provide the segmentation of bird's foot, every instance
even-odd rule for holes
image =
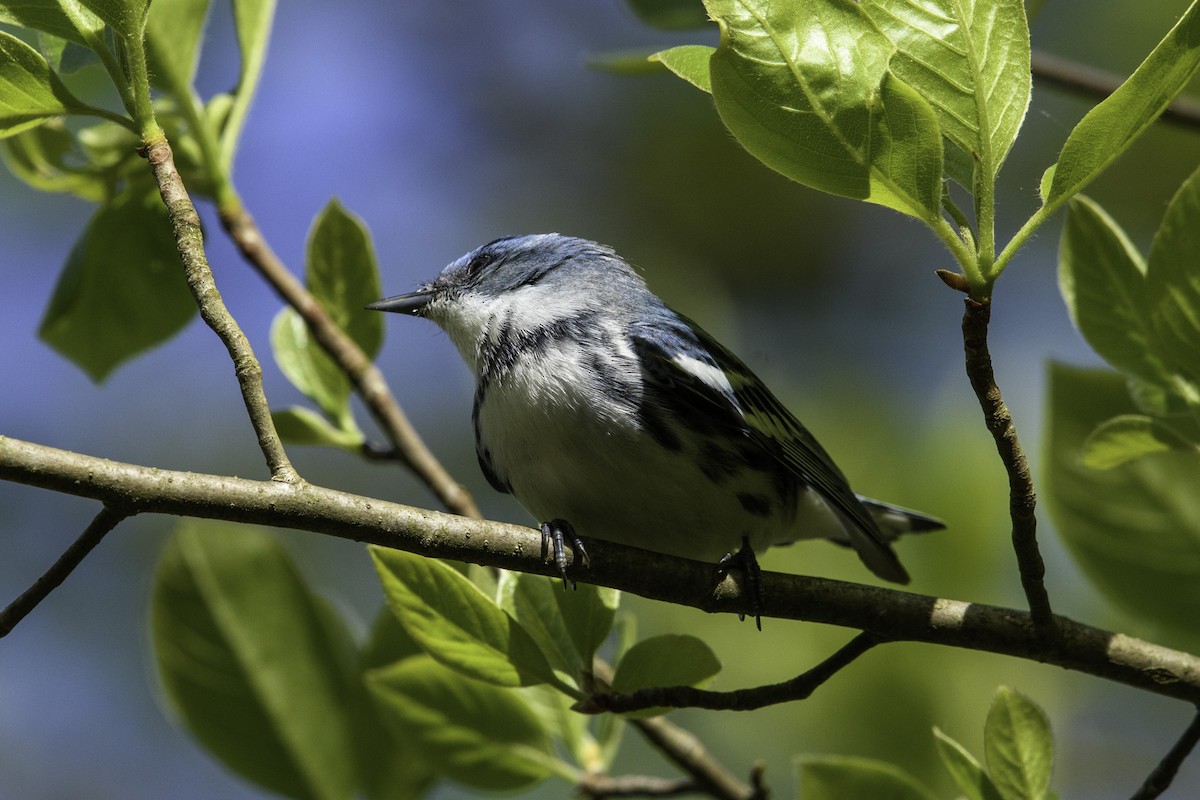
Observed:
[[[574,554],[574,561],[586,569],[591,563],[583,543],[570,523],[562,519],[554,519],[540,524],[542,536],[542,558],[552,551],[555,564],[564,582],[564,589],[568,584],[573,590],[576,585],[574,580],[566,575],[567,566],[565,545],[568,541]]]
[[[735,553],[729,553],[722,557],[716,567],[716,578],[718,583],[727,576],[731,569],[738,569],[742,572],[745,582],[745,593],[750,603],[750,613],[755,619],[758,630],[762,630],[760,611],[762,607],[761,578],[762,571],[747,537],[743,536],[743,546]],[[745,620],[746,614],[742,612],[738,612],[739,620]]]

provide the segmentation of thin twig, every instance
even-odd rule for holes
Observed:
[[[1018,564],[1021,581],[1033,621],[1044,634],[1052,630],[1055,620],[1044,583],[1045,566],[1039,550],[1036,534],[1036,494],[1027,460],[1020,444],[1011,414],[996,383],[988,343],[988,328],[991,310],[991,300],[979,301],[968,296],[962,323],[966,371],[1008,476],[1010,495],[1009,507],[1012,524],[1012,541]]]
[[[251,214],[241,206],[220,208],[220,218],[224,227],[245,258],[287,304],[304,319],[314,339],[344,372],[370,412],[394,446],[397,454],[429,487],[448,510],[464,516],[480,518],[481,514],[470,495],[444,468],[424,443],[397,402],[381,372],[352,338],[347,335],[306,287],[293,274],[272,250]]]
[[[593,800],[607,800],[611,798],[670,797],[690,794],[698,794],[704,791],[696,782],[688,778],[668,779],[650,776],[630,776],[610,777],[605,775],[589,774],[578,784],[578,795]]]
[[[1170,786],[1182,763],[1189,755],[1200,739],[1200,707],[1193,720],[1176,743],[1151,773],[1133,796],[1131,800],[1151,800],[1158,797]]]
[[[82,533],[62,554],[49,569],[25,591],[0,612],[0,637],[4,637],[43,600],[60,585],[94,548],[104,536],[130,514],[106,504]]]
[[[701,690],[690,686],[680,686],[645,689],[629,693],[596,693],[577,706],[577,710],[589,713],[608,711],[620,713],[659,707],[746,711],[786,702],[805,699],[836,673],[881,641],[875,634],[863,632],[859,634],[832,655],[813,668],[788,681],[753,688],[722,692]]]
[[[522,526],[478,520],[341,492],[303,482],[293,484],[175,471],[109,461],[0,435],[0,479],[114,504],[133,513],[158,513],[250,523],[303,530],[404,550],[413,553],[550,576],[558,575],[555,563],[542,557],[541,532]],[[829,579],[763,572],[761,616],[810,621],[874,633],[885,641],[916,641],[1007,655],[1054,665],[1200,705],[1200,657],[1055,616],[1055,637],[1039,636],[1030,613]],[[713,586],[713,565],[598,540],[587,542],[592,565],[583,572],[569,561],[568,572],[590,583],[711,612],[735,613],[747,607],[747,598],[732,577]]]
[[[1046,53],[1035,50],[1032,54],[1032,71],[1035,78],[1068,91],[1101,100],[1105,99],[1123,83],[1124,79],[1119,75]],[[1200,104],[1186,98],[1173,101],[1161,115],[1160,119],[1195,129],[1200,127]]]
[[[245,406],[273,479],[285,482],[301,480],[289,460],[276,431],[263,387],[261,366],[243,332],[226,307],[218,290],[204,250],[203,236],[199,217],[174,163],[171,149],[166,139],[146,143],[142,152],[150,164],[163,201],[167,208],[189,286],[205,322],[217,335],[226,347],[233,362]]]
[[[694,778],[705,792],[720,800],[750,800],[755,797],[755,791],[732,775],[713,758],[693,734],[662,718],[632,719],[631,724],[654,746],[670,760]]]

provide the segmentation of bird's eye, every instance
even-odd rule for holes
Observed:
[[[491,253],[481,252],[472,257],[467,266],[466,271],[467,280],[472,280],[478,277],[481,272],[490,264],[494,261],[494,257]]]

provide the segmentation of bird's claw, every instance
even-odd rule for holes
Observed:
[[[562,519],[554,519],[540,524],[542,536],[542,555],[544,559],[548,553],[553,553],[554,562],[564,583],[564,588],[569,585],[573,590],[576,586],[575,580],[566,576],[567,564],[565,545],[569,541],[576,562],[584,568],[590,567],[590,560],[583,543],[570,523]]]
[[[742,572],[745,582],[745,593],[750,603],[750,613],[755,619],[757,628],[761,631],[762,627],[760,612],[762,607],[761,576],[762,571],[746,536],[743,536],[743,546],[735,553],[729,553],[721,558],[716,567],[717,583],[724,579],[732,569],[738,569]],[[745,620],[746,613],[738,612],[739,620]]]

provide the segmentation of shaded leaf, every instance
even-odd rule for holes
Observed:
[[[942,138],[933,108],[910,87],[889,73],[888,66],[894,47],[856,4],[825,0],[799,5],[770,3],[765,0],[707,0],[706,5],[721,27],[721,42],[710,62],[713,96],[722,121],[749,152],[790,179],[825,192],[875,202],[924,220],[934,220],[940,213],[942,178]]]
[[[1146,455],[1174,450],[1185,450],[1197,455],[1197,445],[1187,440],[1181,433],[1164,421],[1138,414],[1124,414],[1105,421],[1098,426],[1084,442],[1082,450],[1082,461],[1084,465],[1093,469],[1109,469]]]
[[[875,800],[934,800],[935,796],[914,778],[897,766],[884,762],[866,758],[842,756],[802,756],[796,759],[798,794],[805,800],[845,800],[849,798],[871,798]]]
[[[1119,415],[1139,412],[1126,390],[1126,381],[1117,373],[1050,364],[1045,492],[1054,526],[1084,572],[1110,600],[1166,632],[1181,647],[1198,642],[1195,620],[1200,617],[1200,495],[1194,488],[1200,484],[1200,459],[1184,453],[1164,453],[1153,458],[1128,462],[1112,470],[1096,471],[1081,464],[1082,444],[1098,425]]]
[[[90,168],[90,164],[84,167],[75,166],[79,157],[75,138],[60,120],[51,120],[0,141],[0,151],[6,165],[14,175],[35,189],[50,192],[68,192],[92,202],[100,202],[110,194],[110,187],[102,172]]]
[[[649,57],[650,61],[659,62],[674,74],[710,95],[712,91],[709,63],[716,48],[705,45],[682,45],[655,53]]]
[[[473,678],[508,687],[557,681],[549,664],[530,634],[458,571],[439,561],[400,551],[371,547],[371,553],[390,607],[413,640],[440,663]]]
[[[156,571],[151,608],[151,628],[159,674],[168,700],[194,736],[231,769],[271,791],[293,798],[350,798],[356,789],[354,743],[346,709],[352,693],[348,636],[337,619],[312,596],[277,541],[259,529],[186,521],[168,543]]]
[[[1003,800],[1042,800],[1048,791],[1053,764],[1053,742],[1048,721],[1040,708],[1025,696],[1003,685],[997,691],[987,717],[984,733],[984,747],[989,773]]]
[[[99,32],[103,27],[103,22],[94,15],[71,0],[27,0],[18,3],[12,2],[0,3],[0,22],[43,32],[85,45],[87,41],[79,28],[91,33]],[[81,18],[78,25],[64,11],[64,7],[74,7]]]
[[[196,306],[186,281],[166,211],[153,187],[137,183],[96,211],[84,232],[73,247],[40,326],[39,337],[84,370],[95,381],[102,381],[119,363],[174,336],[196,314]]]
[[[533,637],[554,668],[576,678],[582,670],[591,670],[595,652],[608,636],[619,600],[619,591],[580,583],[575,590],[566,591],[556,580],[525,573],[505,572],[501,578],[500,603]]]
[[[1200,406],[1200,332],[1200,271],[1198,264],[1200,245],[1200,171],[1196,171],[1186,180],[1170,202],[1152,244],[1147,269],[1147,290],[1158,356],[1167,364],[1169,369],[1187,381],[1186,397],[1191,404]],[[1196,34],[1200,40],[1200,22]]]
[[[1070,203],[1059,252],[1059,286],[1072,320],[1094,350],[1115,368],[1148,381],[1161,382],[1165,376],[1153,350],[1153,333],[1147,294],[1145,260],[1117,223],[1094,201],[1081,196]]]
[[[969,800],[1001,800],[999,792],[978,761],[956,741],[935,726],[934,730],[935,744],[940,758],[960,789]]]
[[[613,692],[628,693],[641,689],[687,685],[692,686],[700,685],[720,671],[722,665],[707,644],[698,638],[687,635],[664,634],[643,640],[630,647],[620,658],[611,684]],[[635,718],[646,717],[665,713],[670,709],[652,708],[626,715]]]
[[[317,217],[308,240],[306,280],[308,287],[337,324],[373,359],[381,348],[384,337],[383,315],[365,310],[365,306],[383,296],[376,258],[367,229],[360,219],[346,210],[337,200],[331,200]]]
[[[667,30],[678,30],[702,27],[710,23],[701,0],[627,0],[627,4],[643,22],[654,27]]]
[[[918,91],[932,105],[944,135],[967,153],[975,153],[989,180],[994,178],[1017,136],[1030,101],[1031,79],[1028,25],[1022,0],[981,0],[969,4],[939,0],[924,3],[907,0],[865,0],[861,6],[898,49],[890,64],[895,75]]]
[[[1193,2],[1183,16],[1128,79],[1103,101],[1089,111],[1070,133],[1058,160],[1045,204],[1050,205],[1078,192],[1128,148],[1186,86],[1200,66],[1200,3]]]
[[[527,787],[553,775],[557,768],[552,745],[537,717],[515,692],[460,676],[425,656],[417,656],[368,673],[368,683],[386,720],[395,727],[397,735],[409,739],[446,777],[469,786],[483,789],[509,791]]]

